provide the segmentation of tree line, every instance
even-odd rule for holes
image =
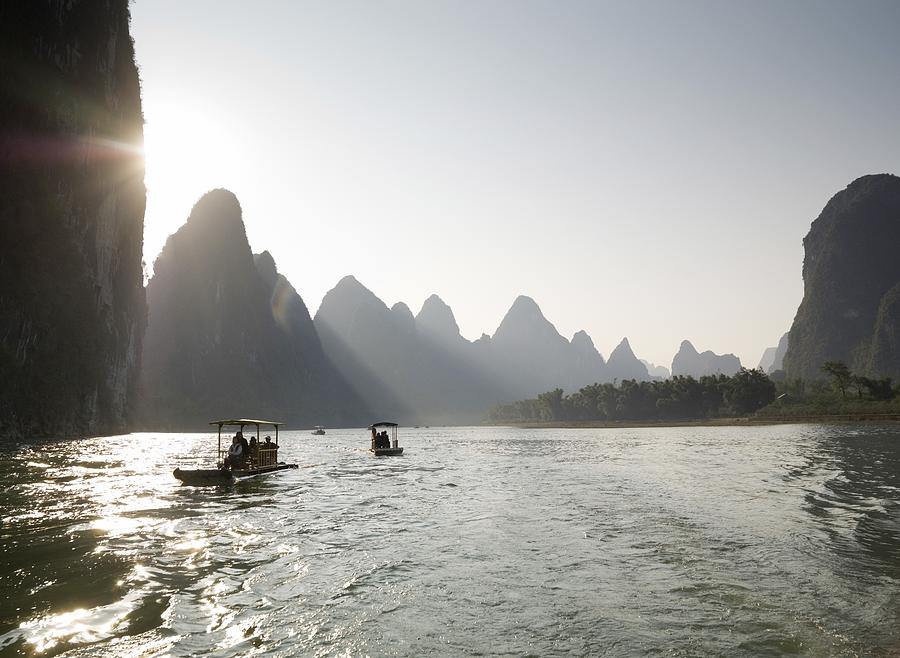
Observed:
[[[677,376],[661,381],[645,381],[625,380],[617,384],[591,384],[567,396],[560,388],[540,394],[535,398],[497,405],[488,412],[488,421],[494,422],[584,421],[589,420],[684,420],[750,414],[771,403],[777,396],[776,384],[761,370],[743,368],[732,376],[718,375],[695,378],[688,376]]]
[[[691,420],[755,414],[770,416],[797,416],[853,413],[868,414],[900,413],[900,386],[894,386],[890,378],[871,378],[855,374],[843,362],[829,361],[822,365],[823,379],[815,380],[785,379],[781,370],[768,376],[761,370],[743,368],[733,376],[717,375],[700,377],[678,376],[662,381],[645,381],[625,380],[617,384],[591,384],[567,396],[560,388],[540,394],[535,398],[497,405],[488,412],[487,420],[494,423],[515,422],[654,420]]]

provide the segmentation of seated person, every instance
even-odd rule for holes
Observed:
[[[240,468],[243,466],[247,456],[247,451],[245,451],[240,436],[236,434],[228,451],[228,454],[224,460],[223,464],[223,468],[229,469]]]
[[[258,440],[255,436],[250,438],[249,445],[249,450],[248,454],[251,462],[251,464],[258,465],[259,461],[259,445]]]
[[[262,454],[262,465],[271,465],[276,463],[277,459],[277,445],[271,441],[271,437],[266,435],[264,442],[259,445],[264,451]]]

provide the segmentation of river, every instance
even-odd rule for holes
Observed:
[[[24,443],[0,449],[0,655],[131,656],[451,655],[732,656],[899,656],[900,650],[900,426],[785,425],[757,427],[525,430],[506,428],[400,429],[403,457],[376,458],[367,453],[366,431],[332,430],[318,438],[306,432],[283,432],[281,455],[301,468],[220,488],[181,487],[171,474],[173,467],[199,467],[211,460],[212,434],[141,434],[74,441]]]

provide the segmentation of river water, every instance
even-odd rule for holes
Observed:
[[[24,443],[0,451],[0,654],[53,656],[528,655],[656,656],[900,656],[900,427],[795,425],[770,427],[526,430],[505,428],[401,429],[402,458],[376,458],[367,453],[367,432],[343,430],[315,438],[304,431],[282,433],[282,456],[301,468],[223,488],[181,487],[171,475],[172,467],[200,467],[211,460],[212,434],[142,434],[56,443]]]

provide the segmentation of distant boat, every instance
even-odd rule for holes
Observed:
[[[371,443],[370,452],[377,456],[397,456],[403,454],[403,448],[399,447],[397,435],[398,424],[390,422],[380,422],[372,425],[368,428],[371,433]],[[383,427],[383,432],[377,431]]]
[[[176,468],[172,474],[185,485],[202,486],[226,484],[240,479],[267,474],[283,470],[299,468],[297,464],[289,464],[277,461],[279,427],[283,422],[248,419],[226,419],[210,422],[210,425],[218,425],[218,443],[216,468],[188,470]],[[236,427],[241,435],[245,426],[256,427],[255,445],[250,448],[250,454],[241,454],[236,458],[230,455],[229,449],[222,450],[222,427]],[[274,443],[260,441],[260,426],[273,426],[275,434]],[[238,460],[237,464],[230,464],[231,459]]]
[[[325,429],[325,427],[320,425],[316,425],[311,433],[313,435],[324,435],[326,434]]]

